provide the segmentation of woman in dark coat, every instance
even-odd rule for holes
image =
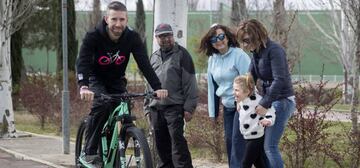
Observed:
[[[255,19],[247,20],[241,23],[238,28],[237,35],[241,48],[252,53],[253,55],[252,61],[250,65],[250,71],[255,81],[261,82],[262,87],[263,97],[256,109],[256,113],[259,115],[264,115],[269,108],[273,106],[276,112],[276,120],[274,125],[266,128],[265,133],[264,149],[268,160],[268,166],[274,168],[283,168],[283,161],[279,150],[278,145],[283,134],[289,118],[290,118],[295,110],[295,98],[285,52],[283,48],[269,38],[266,28],[260,22]]]

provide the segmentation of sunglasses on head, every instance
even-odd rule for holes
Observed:
[[[223,41],[225,39],[225,35],[226,34],[222,33],[216,36],[211,37],[210,40],[210,41],[212,44],[217,42],[218,41]]]

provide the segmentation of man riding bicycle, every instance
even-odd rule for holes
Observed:
[[[157,76],[151,66],[144,46],[138,33],[137,33],[127,26],[128,21],[127,10],[125,5],[117,1],[112,1],[107,7],[106,15],[102,21],[92,30],[86,33],[76,62],[77,78],[80,89],[81,99],[93,102],[87,121],[87,133],[85,137],[85,142],[84,154],[81,159],[90,167],[97,167],[99,159],[97,152],[100,139],[100,132],[115,104],[111,105],[104,104],[99,97],[93,95],[108,94],[120,94],[126,92],[126,86],[127,82],[125,76],[125,71],[129,61],[130,53],[132,53],[138,66],[149,83],[159,98],[166,98],[168,93],[167,90],[161,88],[161,84]]]

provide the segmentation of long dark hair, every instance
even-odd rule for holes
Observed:
[[[239,44],[237,40],[236,41],[236,37],[232,30],[226,26],[218,24],[212,26],[209,30],[203,37],[201,40],[200,46],[198,52],[203,53],[204,53],[208,56],[210,56],[215,53],[219,53],[219,51],[213,47],[210,41],[210,38],[216,35],[216,30],[219,29],[223,30],[225,34],[225,35],[228,39],[228,46],[231,47],[239,47]]]

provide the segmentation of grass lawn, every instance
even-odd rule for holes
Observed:
[[[49,122],[45,123],[44,129],[41,129],[41,125],[39,119],[33,115],[27,112],[23,111],[15,111],[15,125],[17,130],[29,132],[39,134],[55,136],[61,136],[62,132],[59,132],[59,127],[58,127],[54,124]],[[73,126],[71,126],[70,131],[71,132],[70,137],[72,141],[75,141],[76,137],[77,127]]]

